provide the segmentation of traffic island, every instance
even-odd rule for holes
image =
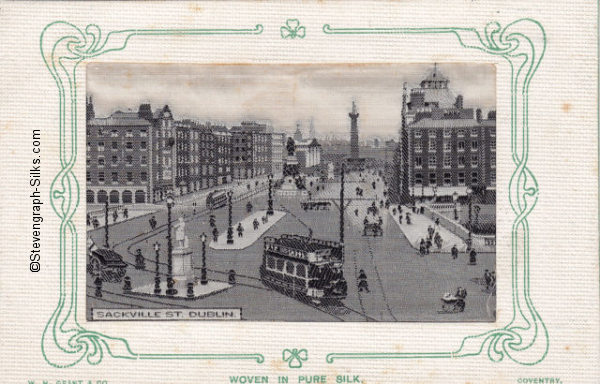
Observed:
[[[211,241],[209,247],[213,249],[224,250],[237,250],[244,249],[252,245],[274,225],[286,215],[286,212],[280,211],[274,211],[273,215],[267,215],[267,210],[262,210],[249,215],[240,222],[233,223],[233,244],[227,244],[227,231],[224,231],[218,236],[217,241]],[[238,227],[241,223],[242,235],[241,238],[238,233]],[[255,219],[258,223],[258,227],[254,230],[254,225]]]
[[[173,288],[178,292],[174,295],[167,295],[166,292],[168,288],[166,279],[163,279],[160,284],[160,293],[155,293],[155,289],[156,287],[154,283],[141,286],[132,289],[131,294],[135,294],[155,297],[181,299],[195,300],[214,295],[227,290],[233,286],[225,282],[210,280],[204,285],[201,284],[200,280],[191,280],[193,281],[182,279],[180,280],[174,279],[174,283]],[[190,292],[189,285],[190,281],[192,284],[192,289]]]

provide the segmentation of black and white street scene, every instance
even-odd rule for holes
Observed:
[[[488,322],[496,320],[496,74],[494,64],[432,63],[413,64],[317,65],[231,65],[90,63],[87,67],[86,114],[87,155],[86,180],[87,251],[86,262],[87,319],[92,320],[183,320]]]

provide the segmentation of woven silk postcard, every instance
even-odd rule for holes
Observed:
[[[452,383],[585,384],[599,381],[598,155],[598,3],[593,1],[403,1],[1,2],[0,45],[4,83],[0,90],[0,139],[2,148],[0,308],[2,382],[35,384],[290,383],[297,384]]]

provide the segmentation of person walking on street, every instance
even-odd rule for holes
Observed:
[[[216,226],[213,229],[212,233],[213,237],[213,241],[216,243],[218,240],[219,232]]]
[[[456,244],[454,244],[451,250],[451,254],[453,259],[457,259],[458,255],[458,247],[457,249]]]
[[[371,293],[370,292],[368,285],[367,277],[365,272],[362,268],[359,273],[358,280],[358,291],[361,292],[366,291],[367,293]]]
[[[125,208],[124,207],[123,212],[124,219],[128,219],[128,208]]]
[[[244,230],[242,225],[240,224],[242,223],[238,223],[237,229],[238,235],[239,238],[243,237],[243,232]]]

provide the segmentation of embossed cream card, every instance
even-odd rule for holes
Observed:
[[[405,1],[307,2],[163,2],[1,3],[0,41],[3,54],[0,140],[3,145],[2,266],[0,270],[2,370],[8,383],[598,383],[599,326],[597,165],[598,115],[597,4],[590,2]]]

